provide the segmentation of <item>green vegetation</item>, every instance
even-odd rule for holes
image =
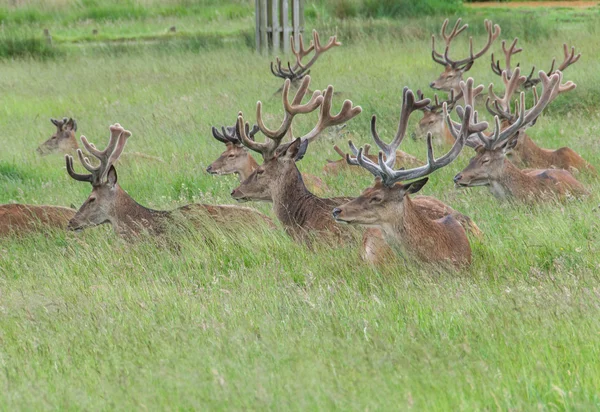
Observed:
[[[600,408],[599,332],[600,183],[588,176],[580,176],[593,194],[586,200],[533,207],[498,203],[484,188],[456,191],[451,180],[472,155],[468,148],[455,163],[433,175],[423,190],[473,218],[485,233],[484,239],[472,239],[473,267],[462,273],[438,273],[405,264],[401,258],[380,269],[364,264],[353,247],[309,249],[294,243],[279,229],[260,235],[241,233],[234,239],[222,234],[181,236],[178,247],[120,240],[107,226],[80,233],[56,233],[0,240],[0,410],[97,409],[179,409],[366,410],[396,409],[435,410],[528,409],[591,410]],[[149,33],[175,25],[220,40],[203,44],[196,35],[159,43],[75,43],[52,46],[60,56],[0,60],[0,116],[3,122],[0,157],[0,203],[80,205],[90,193],[90,186],[68,178],[61,155],[39,157],[34,149],[55,131],[49,117],[73,116],[82,134],[103,147],[110,123],[119,122],[134,133],[125,151],[160,156],[166,163],[126,159],[118,167],[120,185],[143,205],[166,210],[189,202],[232,203],[229,193],[238,183],[234,177],[211,177],[203,170],[224,149],[210,135],[210,125],[231,124],[240,109],[251,119],[258,99],[264,102],[270,126],[279,121],[281,100],[271,95],[281,84],[268,72],[270,58],[253,53],[250,36],[224,41],[220,27],[251,32],[252,15],[208,21],[186,15],[157,17],[153,8],[186,7],[186,3],[137,1],[126,4],[149,6],[148,16],[98,20],[98,30],[108,37]],[[308,21],[326,36],[337,31],[344,45],[323,56],[312,72],[314,90],[333,84],[338,92],[336,107],[347,97],[365,111],[348,124],[349,136],[358,143],[370,143],[369,117],[378,114],[380,134],[388,138],[396,131],[402,87],[426,89],[442,68],[430,59],[430,33],[438,31],[442,16],[405,20],[321,19]],[[564,74],[579,85],[575,91],[560,97],[529,133],[545,147],[571,146],[598,168],[600,164],[598,98],[600,94],[600,45],[595,11],[571,13],[539,12],[536,19],[475,11],[466,16],[476,44],[482,43],[481,21],[484,16],[502,24],[504,38],[522,36],[521,66],[547,66],[553,56],[562,56],[562,41],[576,45],[584,57]],[[356,195],[373,182],[369,174],[325,176],[320,171],[327,158],[337,158],[328,137],[310,147],[299,168],[323,178],[333,195]],[[82,36],[96,26],[65,18],[66,25],[49,27],[55,39]],[[44,14],[79,13],[68,0],[35,1],[25,6]],[[11,23],[15,39],[41,32],[45,23],[32,17],[32,23]],[[480,83],[498,82],[485,56],[469,73]],[[424,159],[425,145],[407,138],[403,150]],[[308,130],[312,119],[303,119],[296,132]],[[268,204],[251,205],[270,215]],[[230,7],[249,9],[247,1]],[[466,53],[466,40],[457,46]]]

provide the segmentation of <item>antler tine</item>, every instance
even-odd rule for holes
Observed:
[[[488,128],[489,124],[486,122],[479,123],[477,112],[473,110],[472,117],[472,124],[466,116],[470,114],[470,112],[468,112],[460,106],[457,108],[457,112],[462,123],[455,122],[451,119],[447,105],[443,106],[445,119],[451,134],[456,141],[460,139],[463,133],[465,136],[465,145],[474,148],[482,144],[485,137],[482,132]],[[465,123],[466,125],[467,123],[468,131],[464,132]]]
[[[488,88],[488,97],[492,99],[495,103],[497,102],[503,111],[510,113],[510,102],[514,93],[515,93],[518,88],[526,82],[527,78],[520,75],[520,67],[517,67],[511,77],[505,69],[502,73],[502,80],[505,86],[505,92],[502,98],[498,97],[493,90],[493,85],[491,82]]]
[[[452,65],[453,67],[457,67],[468,64],[472,63],[477,59],[487,52],[487,51],[491,46],[494,41],[500,36],[501,30],[499,25],[493,25],[492,21],[485,19],[484,24],[488,33],[488,38],[486,43],[482,49],[478,53],[473,53],[473,41],[471,36],[469,40],[470,44],[470,48],[469,57],[465,58],[465,59],[453,61],[448,56],[448,46],[445,51],[444,57],[448,64]]]
[[[216,126],[212,126],[211,129],[213,137],[217,140],[221,142],[226,144],[230,142],[229,141],[225,136],[224,134],[220,133]]]
[[[362,108],[359,106],[353,107],[353,103],[349,100],[345,100],[340,111],[337,115],[331,115],[332,100],[334,92],[333,86],[329,85],[326,90],[323,96],[323,100],[320,108],[319,117],[316,125],[309,133],[302,137],[302,140],[306,140],[310,143],[316,139],[320,135],[322,131],[329,127],[341,124],[355,117],[362,112]]]
[[[380,166],[373,162],[366,156],[368,149],[368,144],[358,149],[356,148],[350,139],[348,142],[349,147],[352,152],[356,157],[351,157],[349,153],[345,155],[346,160],[349,165],[355,165],[363,167],[376,177],[384,178],[384,174]]]
[[[563,43],[564,60],[558,68],[559,69],[556,70],[561,72],[569,66],[577,62],[580,58],[582,53],[578,53],[575,57],[575,47],[573,46],[571,47],[571,51],[569,54],[569,49],[566,43]]]
[[[73,162],[73,158],[72,156],[67,154],[65,156],[67,172],[72,178],[78,181],[82,181],[86,182],[93,183],[93,175],[91,174],[87,174],[85,175],[77,173],[74,171]]]
[[[403,100],[399,123],[397,131],[393,141],[389,144],[387,144],[380,139],[376,129],[376,116],[372,116],[371,127],[371,133],[375,142],[385,155],[387,164],[391,167],[394,167],[396,156],[396,150],[400,145],[405,136],[408,125],[408,120],[413,111],[421,110],[432,102],[428,98],[417,101],[415,101],[415,97],[412,91],[405,87],[403,90]]]
[[[510,77],[512,76],[511,61],[512,56],[519,53],[524,50],[521,48],[515,48],[519,38],[515,38],[508,49],[506,47],[506,40],[502,40],[502,49],[505,56],[505,69]],[[503,71],[500,67],[499,60],[495,61],[493,52],[491,57],[492,61],[492,69],[496,75],[501,76]]]

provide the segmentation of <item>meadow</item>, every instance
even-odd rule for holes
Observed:
[[[78,233],[59,232],[0,239],[0,410],[162,409],[261,410],[408,410],[591,410],[600,408],[600,258],[600,183],[590,176],[579,175],[592,194],[584,200],[531,206],[498,201],[484,188],[455,190],[451,178],[467,164],[473,151],[467,147],[455,163],[433,174],[423,190],[473,218],[485,236],[471,239],[473,266],[461,272],[440,272],[406,263],[401,256],[381,268],[362,263],[354,246],[308,248],[292,241],[281,228],[260,234],[229,236],[216,232],[209,242],[201,235],[184,235],[177,248],[120,239],[107,224]],[[243,32],[208,43],[195,37],[132,44],[66,41],[47,53],[5,57],[0,63],[0,202],[81,206],[91,187],[68,177],[62,155],[39,156],[35,149],[55,131],[50,118],[74,117],[80,134],[104,147],[110,124],[118,122],[133,133],[125,151],[147,153],[165,161],[127,160],[117,166],[120,184],[139,204],[158,209],[171,209],[188,203],[233,204],[229,192],[239,184],[234,176],[210,176],[204,170],[224,149],[210,134],[210,126],[232,125],[240,109],[253,121],[257,99],[263,101],[270,126],[282,119],[281,98],[272,94],[282,85],[268,70],[273,56],[256,55]],[[336,33],[344,45],[323,56],[312,71],[312,89],[335,85],[337,109],[346,98],[363,107],[363,113],[348,123],[345,137],[325,135],[309,147],[298,168],[323,178],[331,196],[355,196],[374,181],[368,173],[322,174],[326,159],[338,159],[331,146],[351,138],[357,143],[371,143],[369,116],[377,113],[379,133],[389,140],[396,131],[403,86],[433,94],[428,85],[442,70],[430,57],[430,35],[438,31],[445,15],[414,18],[339,19],[315,2],[306,29],[318,28],[323,37]],[[540,10],[519,15],[502,10],[460,10],[478,44],[483,43],[483,18],[491,18],[503,28],[501,39],[521,38],[521,66],[547,68],[553,56],[562,57],[562,42],[575,46],[584,56],[564,74],[577,84],[576,90],[558,98],[528,133],[545,148],[569,146],[600,168],[600,44],[598,7],[587,11]],[[132,27],[171,26],[182,19],[193,34],[207,28],[201,15],[98,18],[101,33],[117,38]],[[252,33],[252,6],[236,1],[227,17],[207,17],[215,27],[233,27]],[[24,42],[47,23],[41,20],[6,20],[16,39]],[[468,72],[479,84],[500,83],[489,67],[489,53]],[[80,35],[81,20],[50,28],[56,39]],[[407,138],[400,149],[423,159],[426,145]],[[316,116],[300,119],[296,132],[309,131]],[[56,0],[49,13],[61,13],[69,3]],[[268,203],[246,204],[272,216]],[[23,13],[22,9],[7,7],[3,13]],[[411,118],[412,131],[420,115]]]

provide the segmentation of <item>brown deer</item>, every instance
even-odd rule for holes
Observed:
[[[549,198],[564,197],[569,195],[577,197],[587,194],[586,189],[568,171],[559,169],[550,169],[520,170],[506,158],[506,153],[515,146],[517,133],[521,128],[534,122],[544,109],[560,92],[568,90],[573,87],[572,83],[561,84],[562,78],[562,73],[558,72],[549,77],[541,70],[539,74],[542,87],[542,93],[531,109],[525,111],[525,93],[521,93],[518,108],[519,115],[514,122],[506,127],[502,127],[498,116],[495,117],[495,129],[491,134],[487,135],[480,133],[468,135],[466,144],[474,148],[476,153],[466,168],[454,177],[455,186],[463,187],[488,186],[493,195],[500,199],[515,199],[521,201],[535,201]],[[511,86],[516,88],[518,83],[523,83],[526,78],[521,76],[517,67],[511,80]],[[465,90],[465,97],[471,93],[473,82],[470,78],[467,83],[461,83],[461,87]],[[464,117],[465,113],[461,108],[457,108],[458,117]],[[470,99],[464,98],[467,105]],[[477,116],[476,111],[473,116]]]
[[[216,175],[220,175],[237,174],[241,182],[247,179],[253,171],[259,167],[258,163],[254,159],[243,144],[236,132],[236,126],[227,126],[221,128],[221,133],[216,127],[212,127],[212,134],[215,139],[226,144],[226,150],[212,163],[207,167],[206,171],[211,174]],[[318,194],[322,194],[328,190],[327,185],[319,177],[304,173],[303,172],[302,176],[310,190]],[[247,124],[246,127],[246,134],[250,139],[254,140],[254,136],[259,130],[258,126],[254,125],[251,131]],[[267,195],[264,199],[256,199],[254,200],[267,201],[272,201]],[[242,115],[241,111],[238,115]]]
[[[568,147],[564,147],[554,150],[541,148],[527,135],[526,130],[532,123],[521,128],[515,138],[514,146],[506,155],[518,168],[537,168],[541,169],[552,168],[564,169],[574,173],[585,171],[597,175],[595,168],[586,161],[577,153]],[[518,88],[530,89],[536,98],[535,85],[540,82],[540,78],[533,78],[531,74],[525,79],[517,75],[516,79],[512,76],[513,72],[510,68],[510,56],[519,52],[523,49],[514,49],[518,39],[515,39],[508,50],[503,46],[505,53],[506,68],[501,76],[505,87],[504,97],[500,98],[494,93],[492,83],[489,87],[489,95],[486,105],[488,110],[491,114],[499,117],[503,126],[516,122],[516,117],[511,111],[510,103],[513,95]],[[579,59],[580,55],[575,56],[573,47],[570,54],[565,43],[564,47],[565,59],[558,69],[564,69]],[[560,88],[560,93],[575,89],[576,85],[570,81],[568,88]],[[547,77],[554,73],[555,58],[552,64],[551,71],[546,73]],[[498,62],[495,69],[499,69]]]
[[[457,96],[460,92],[459,84],[464,73],[471,69],[476,59],[484,55],[502,31],[498,25],[493,25],[491,21],[485,19],[484,23],[488,36],[487,42],[479,52],[473,53],[473,40],[471,36],[470,40],[470,50],[469,57],[458,60],[454,60],[449,57],[449,51],[452,41],[469,26],[466,24],[459,28],[459,26],[462,20],[459,18],[451,32],[447,35],[446,31],[449,21],[447,18],[442,25],[441,32],[441,36],[445,43],[445,48],[443,54],[436,51],[435,42],[435,35],[432,35],[432,57],[435,62],[444,66],[444,72],[434,81],[430,83],[430,88],[449,92],[453,90]]]
[[[348,171],[361,170],[356,168],[351,168],[346,161],[345,153],[335,144],[334,149],[338,155],[342,158],[336,161],[328,160],[327,163],[323,168],[323,172],[329,174],[337,174]],[[423,164],[420,160],[413,156],[402,151],[398,150],[396,153],[396,161],[395,168],[405,167],[409,167]],[[376,161],[377,157],[366,153],[362,154],[374,161]]]
[[[21,234],[36,231],[45,231],[49,229],[66,229],[68,222],[75,215],[76,210],[69,208],[57,206],[14,204],[5,204],[0,206],[0,237],[3,237],[15,234]]]
[[[275,64],[271,61],[271,73],[275,76],[292,82],[292,88],[296,90],[304,77],[310,74],[310,69],[322,54],[334,47],[341,45],[336,36],[331,36],[326,46],[321,46],[319,35],[317,31],[313,30],[312,34],[313,38],[307,49],[304,45],[302,34],[299,35],[299,51],[295,47],[294,37],[290,35],[290,40],[291,48],[296,60],[293,66],[289,61],[287,64],[287,69],[282,67],[282,62],[277,56]],[[308,62],[302,63],[303,59],[314,51],[312,58]],[[281,87],[276,94],[282,91]]]
[[[419,121],[418,126],[417,133],[413,133],[412,137],[416,140],[426,138],[427,134],[432,133],[434,144],[439,145],[454,145],[454,140],[443,115],[443,106],[446,105],[448,112],[451,112],[456,104],[462,97],[462,92],[455,96],[453,89],[449,93],[449,97],[446,101],[440,102],[437,95],[434,95],[434,103],[426,106],[420,109],[423,113],[423,118]],[[424,99],[422,92],[418,89],[416,97],[420,100]]]
[[[61,120],[51,118],[50,120],[57,128],[56,132],[46,141],[37,148],[38,153],[42,155],[53,153],[63,153],[74,152],[78,147],[75,135],[76,130],[77,132],[77,124],[74,119],[65,117]]]
[[[468,105],[464,110],[464,119],[459,133],[449,120],[446,105],[444,109],[450,128],[456,139],[450,151],[438,159],[434,157],[431,132],[427,137],[428,161],[426,165],[407,170],[394,170],[394,154],[404,139],[411,113],[421,109],[430,103],[429,99],[415,101],[414,93],[406,87],[403,92],[403,102],[398,129],[393,141],[388,144],[381,140],[376,129],[376,116],[372,116],[371,127],[372,137],[381,150],[376,163],[363,155],[364,148],[357,149],[350,140],[350,148],[355,157],[345,155],[349,164],[362,166],[376,177],[375,185],[367,189],[357,198],[334,209],[333,216],[337,222],[380,228],[389,244],[399,247],[405,254],[422,262],[460,267],[469,265],[471,261],[471,249],[464,227],[451,215],[435,219],[420,209],[409,195],[418,192],[428,181],[428,175],[452,162],[460,153],[465,144],[466,135],[486,130],[487,123],[473,123],[471,114],[472,108]],[[420,179],[407,183],[399,183],[415,179]]]
[[[79,174],[74,171],[72,156],[66,154],[66,164],[69,175],[77,181],[88,182],[92,185],[92,193],[69,222],[68,229],[78,231],[93,226],[110,223],[118,234],[126,236],[134,236],[144,231],[153,234],[165,233],[168,225],[176,222],[179,217],[192,222],[196,226],[206,222],[225,226],[230,225],[237,227],[243,223],[249,226],[253,224],[266,224],[272,226],[271,219],[252,209],[225,205],[212,205],[192,204],[181,207],[173,211],[160,211],[149,209],[137,203],[117,184],[117,174],[114,164],[120,156],[131,133],[117,123],[110,127],[110,138],[106,149],[101,151],[88,141],[85,136],[81,136],[81,141],[87,151],[101,162],[95,167],[79,148],[77,154],[82,164],[89,174]]]

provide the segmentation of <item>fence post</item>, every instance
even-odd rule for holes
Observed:
[[[290,0],[255,0],[255,42],[256,50],[263,53],[270,51],[276,53],[283,49],[284,54],[290,52],[290,43],[289,39],[293,35],[295,47],[299,48],[299,36],[304,30],[304,0],[292,0],[292,4],[290,9]],[[292,20],[290,26],[290,11]]]
[[[300,30],[299,32],[300,22],[300,0],[293,0],[293,8],[292,12],[293,26],[293,30],[294,42],[296,50],[300,49],[299,48],[299,38]]]

